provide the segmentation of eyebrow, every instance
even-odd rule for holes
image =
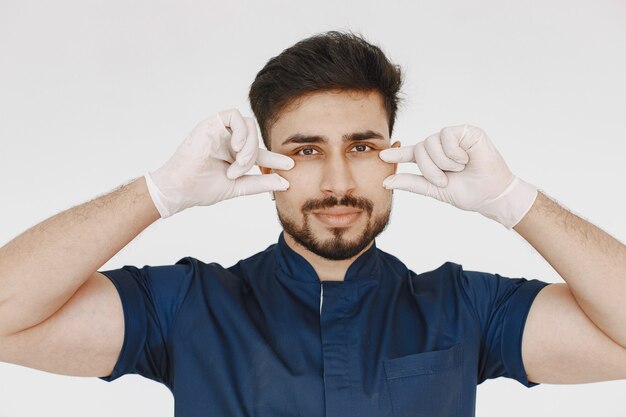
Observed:
[[[281,145],[282,146],[293,143],[297,144],[306,143],[321,143],[328,144],[328,137],[317,135],[309,135],[297,133],[288,137]],[[385,137],[379,133],[368,129],[367,131],[350,133],[342,135],[342,140],[344,143],[369,139],[385,140]]]

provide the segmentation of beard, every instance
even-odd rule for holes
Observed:
[[[389,222],[392,203],[383,214],[373,217],[373,205],[371,201],[347,195],[340,199],[329,197],[322,200],[311,200],[306,202],[301,209],[304,216],[304,221],[301,227],[294,221],[281,214],[277,207],[278,218],[285,232],[289,234],[299,244],[311,252],[323,258],[330,260],[343,260],[351,258],[358,254],[369,245],[372,240],[385,230]],[[337,206],[346,206],[361,209],[367,216],[367,225],[355,240],[348,240],[343,237],[350,228],[334,227],[329,228],[334,237],[324,240],[320,240],[313,234],[309,222],[312,210],[316,210],[336,207]]]

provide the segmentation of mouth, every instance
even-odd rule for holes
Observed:
[[[337,227],[347,227],[356,221],[362,215],[362,210],[357,210],[350,208],[336,208],[334,209],[322,210],[314,211],[313,213],[317,219],[328,226]]]

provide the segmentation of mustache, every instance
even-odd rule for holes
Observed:
[[[339,199],[333,196],[330,196],[320,200],[307,200],[302,207],[303,212],[309,212],[313,210],[318,210],[332,208],[338,206],[355,207],[353,208],[361,209],[371,215],[373,210],[373,204],[370,200],[362,198],[358,198],[350,195],[346,195]]]

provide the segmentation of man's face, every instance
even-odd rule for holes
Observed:
[[[390,147],[389,129],[381,95],[377,92],[322,91],[307,95],[281,113],[276,123],[270,129],[271,151],[292,157],[296,165],[289,171],[276,171],[290,182],[289,190],[275,192],[276,204],[279,220],[285,232],[306,249],[326,259],[337,260],[349,259],[362,251],[388,225],[393,193],[382,186],[383,179],[395,173],[397,165],[384,162],[377,156],[380,151]],[[334,215],[337,211],[350,212],[346,215]],[[273,171],[263,167],[261,172],[268,173]],[[396,142],[392,147],[398,147],[401,142]]]

